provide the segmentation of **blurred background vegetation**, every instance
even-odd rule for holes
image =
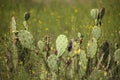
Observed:
[[[85,41],[88,38],[89,34],[90,30],[91,31],[94,24],[94,21],[90,15],[90,10],[93,8],[98,8],[105,7],[105,15],[103,19],[102,24],[103,36],[100,41],[104,40],[108,40],[114,43],[116,42],[120,43],[120,39],[118,35],[118,31],[120,30],[120,21],[119,23],[120,17],[120,0],[111,0],[107,1],[101,0],[98,1],[94,0],[11,0],[3,1],[5,0],[0,0],[0,33],[5,33],[5,34],[9,32],[10,21],[12,16],[15,16],[17,20],[17,29],[23,29],[23,26],[24,14],[26,11],[30,12],[31,15],[29,23],[30,27],[30,30],[34,35],[37,40],[44,35],[50,33],[54,34],[55,37],[62,32],[63,33],[67,34],[68,37],[74,36],[79,32],[83,33],[85,37]],[[36,35],[38,36],[35,36]]]
[[[59,34],[66,34],[69,39],[73,38],[78,34],[76,33],[81,32],[84,36],[83,47],[86,48],[87,42],[89,40],[92,29],[94,26],[94,21],[90,15],[90,10],[93,8],[99,8],[99,9],[103,7],[105,8],[105,15],[102,21],[102,36],[99,41],[100,44],[106,40],[114,47],[114,44],[117,43],[120,45],[120,36],[118,33],[120,30],[120,0],[10,0],[4,1],[6,0],[0,0],[0,38],[2,38],[2,36],[9,36],[10,30],[10,25],[11,17],[14,16],[16,17],[17,26],[17,30],[18,30],[24,29],[23,23],[24,19],[24,13],[26,12],[30,12],[31,16],[29,21],[28,22],[29,26],[29,30],[33,35],[36,41],[37,41],[44,37],[44,35],[46,35],[50,33],[53,35],[53,43],[55,43],[55,40]],[[3,41],[5,40],[0,40],[0,58],[1,62],[0,63],[2,63],[4,53],[8,52],[7,51],[6,45],[3,45]]]

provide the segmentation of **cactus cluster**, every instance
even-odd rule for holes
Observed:
[[[26,13],[24,19],[25,17],[24,25],[26,29],[27,30],[20,30],[17,35],[19,44],[17,44],[23,47],[17,47],[17,45],[13,44],[13,55],[15,56],[12,56],[13,62],[13,66],[16,68],[21,69],[21,71],[23,72],[17,72],[17,76],[19,76],[19,73],[21,74],[24,73],[28,75],[25,75],[25,78],[31,78],[31,80],[40,80],[38,79],[45,80],[49,80],[48,77],[53,80],[57,80],[58,77],[61,80],[83,80],[90,79],[97,80],[101,79],[106,80],[107,78],[107,71],[103,71],[106,69],[103,66],[102,62],[104,58],[104,56],[107,60],[108,54],[107,57],[105,57],[106,55],[109,51],[109,45],[106,41],[106,45],[100,53],[99,55],[98,49],[99,45],[98,46],[98,41],[102,34],[101,29],[102,28],[97,25],[100,24],[101,26],[101,20],[104,14],[104,9],[92,9],[91,11],[91,15],[95,20],[95,25],[92,31],[90,39],[88,42],[87,46],[87,50],[81,48],[83,48],[81,44],[83,39],[83,35],[79,32],[77,36],[77,38],[73,38],[68,45],[68,40],[67,36],[62,34],[57,37],[56,42],[56,48],[55,48],[50,44],[51,42],[51,37],[47,36],[42,40],[39,40],[39,41],[35,43],[32,34],[28,31],[28,27],[27,22],[29,20],[30,14],[28,13]],[[23,67],[19,67],[18,63],[19,61],[18,56],[19,58],[19,53],[17,50],[18,48],[22,48],[20,49],[22,53],[30,53],[23,56],[29,55],[29,57],[25,58],[25,64],[21,65],[19,65]],[[116,48],[117,49],[114,53],[114,60],[115,62],[119,62],[120,60],[120,49]],[[13,32],[16,31],[16,23],[13,16],[12,21],[13,21],[12,26],[13,26],[12,29]],[[103,55],[99,60],[97,56],[102,54]],[[25,71],[26,68],[28,68],[28,71]],[[108,61],[108,68],[110,64]],[[94,61],[96,62],[94,65]],[[107,50],[107,51],[104,50],[108,49]],[[104,53],[104,54],[101,53],[105,52]],[[50,48],[52,47],[53,49]],[[97,57],[97,61],[96,59]],[[101,66],[102,64],[102,68]]]
[[[58,57],[62,56],[66,49],[68,45],[68,40],[66,36],[61,34],[61,35],[58,36],[56,40],[56,48],[58,52],[58,56],[57,54]]]
[[[105,8],[101,8],[100,10],[98,9],[92,9],[90,12],[91,15],[95,21],[95,24],[96,26],[100,25],[101,27],[101,22],[103,17],[105,13]]]

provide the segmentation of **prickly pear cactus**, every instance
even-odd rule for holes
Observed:
[[[101,28],[97,26],[94,26],[92,33],[92,36],[98,40],[100,38],[101,34]]]
[[[45,43],[44,42],[40,40],[41,41],[38,41],[37,45],[40,51],[42,52],[45,45]]]
[[[114,60],[116,61],[120,61],[120,49],[117,49],[114,53]]]
[[[80,77],[81,77],[85,75],[87,67],[87,61],[88,61],[84,50],[81,50],[79,56],[79,61],[80,71],[79,69]]]
[[[98,9],[92,9],[90,12],[91,16],[95,19],[99,18],[98,17],[99,11]]]
[[[89,40],[87,46],[87,56],[91,58],[93,58],[95,56],[97,49],[97,40],[94,38],[93,38]]]
[[[26,30],[20,30],[18,34],[18,36],[19,40],[23,47],[24,46],[26,48],[33,50],[35,48],[34,44],[34,40],[32,34]]]
[[[55,55],[50,55],[47,60],[49,68],[50,68],[50,70],[54,72],[58,70],[57,60],[58,60],[57,56]]]
[[[58,52],[58,55],[57,56],[59,57],[64,53],[66,49],[68,44],[68,40],[66,36],[64,35],[60,35],[57,37],[56,44],[56,48]]]

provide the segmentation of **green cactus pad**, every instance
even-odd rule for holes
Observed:
[[[84,50],[80,50],[79,58],[79,62],[80,68],[79,72],[82,78],[83,75],[85,75],[87,67],[87,61],[88,61]]]
[[[37,44],[38,47],[41,52],[42,52],[45,45],[45,43],[43,41],[39,40]]]
[[[120,49],[117,49],[114,53],[114,60],[116,61],[120,61]]]
[[[99,11],[98,9],[92,9],[90,12],[91,16],[95,19],[99,18],[98,17]]]
[[[34,40],[32,34],[26,30],[20,30],[18,34],[19,41],[21,42],[22,46],[26,47],[24,48],[32,49],[32,50],[36,47],[32,44],[34,44]]]
[[[56,48],[58,52],[58,55],[57,56],[59,57],[64,53],[66,48],[67,48],[68,44],[68,40],[66,36],[64,35],[60,35],[57,37],[56,44]]]
[[[58,59],[56,55],[50,55],[47,60],[48,64],[48,66],[49,66],[51,71],[57,71],[58,69],[57,61]]]
[[[93,58],[95,56],[97,49],[97,40],[94,38],[93,38],[88,41],[87,50],[87,56],[91,58]]]
[[[101,28],[97,26],[94,26],[92,33],[92,36],[98,40],[100,38],[101,34]]]

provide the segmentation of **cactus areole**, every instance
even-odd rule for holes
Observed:
[[[65,51],[68,45],[68,40],[66,36],[64,35],[59,35],[56,40],[56,48],[58,52],[57,58],[58,57],[62,56],[62,55]]]

